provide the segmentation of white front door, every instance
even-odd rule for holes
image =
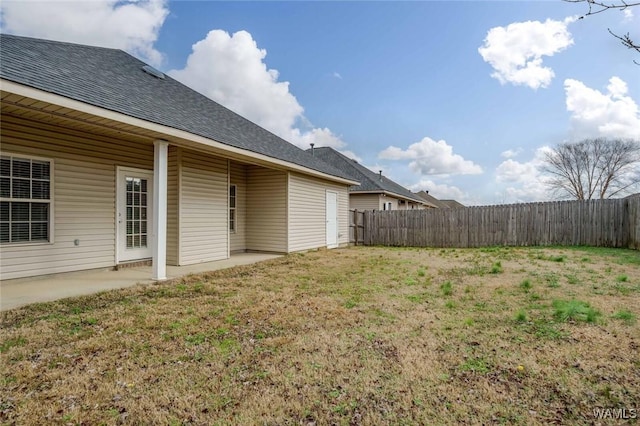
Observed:
[[[152,243],[151,239],[152,227],[152,197],[153,175],[152,171],[121,167],[118,167],[117,176],[117,254],[117,262],[152,258]]]
[[[338,214],[337,197],[337,193],[333,192],[326,192],[326,243],[328,248],[334,248],[338,246],[338,219],[337,221]]]

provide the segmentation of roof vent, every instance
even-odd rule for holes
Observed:
[[[159,79],[164,79],[165,75],[160,71],[148,65],[144,65],[142,68],[143,71]]]

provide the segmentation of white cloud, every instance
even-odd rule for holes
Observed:
[[[283,128],[279,130],[275,129],[270,129],[265,124],[264,127],[272,131],[292,143],[304,149],[308,149],[311,143],[314,143],[316,147],[330,147],[338,149],[343,147],[347,144],[342,141],[340,137],[336,135],[328,128],[315,128],[306,131],[302,131],[297,128]],[[256,121],[261,125],[260,121]]]
[[[39,2],[6,0],[0,3],[2,32],[40,38],[122,49],[156,66],[162,63],[162,54],[152,46],[158,37],[159,31],[169,12],[165,0],[121,0],[63,1],[43,1]]]
[[[471,161],[465,160],[462,156],[453,153],[453,148],[443,140],[435,141],[426,136],[424,139],[409,146],[406,150],[393,146],[391,146],[379,153],[378,157],[382,159],[397,160],[411,160],[409,164],[410,169],[414,172],[423,175],[443,175],[478,174],[482,174],[482,168]]]
[[[168,71],[169,75],[301,148],[307,149],[312,141],[317,147],[324,146],[342,148],[346,144],[328,128],[310,128],[302,131],[298,126],[301,122],[306,127],[311,127],[303,115],[304,110],[289,89],[289,83],[285,81],[278,81],[279,75],[278,70],[268,69],[264,61],[267,54],[266,50],[260,49],[250,33],[241,30],[231,35],[223,30],[211,30],[206,38],[194,44],[186,65],[183,69]]]
[[[526,162],[522,163],[511,159],[508,159],[499,165],[496,170],[496,180],[499,182],[515,183],[513,182],[528,182],[534,180],[537,176],[537,168],[533,161]]]
[[[537,149],[532,159],[526,162],[519,162],[512,159],[508,159],[501,163],[496,169],[496,174],[495,178],[497,183],[506,185],[502,193],[496,195],[502,198],[503,203],[539,201],[549,200],[552,197],[547,188],[544,184],[545,178],[541,172],[541,168],[544,163],[545,154],[550,148],[545,146]]]
[[[229,108],[271,130],[278,131],[291,128],[304,110],[289,90],[289,82],[278,82],[279,71],[267,68],[263,61],[266,56],[266,50],[258,48],[256,43],[248,32],[240,31],[232,35],[222,30],[213,30],[208,33],[207,37],[192,46],[192,52],[188,58],[184,69],[168,71],[170,75]]]
[[[533,89],[548,87],[555,74],[551,68],[543,66],[543,56],[551,56],[567,48],[573,44],[573,39],[567,28],[568,24],[575,21],[576,17],[569,17],[562,21],[548,19],[544,22],[536,21],[517,22],[510,24],[506,27],[495,27],[489,30],[482,46],[478,50],[484,61],[490,64],[495,70],[490,76],[499,80],[501,84],[511,83],[515,85],[526,85]]]
[[[336,72],[333,72],[332,76],[338,79],[342,80],[343,78],[340,73]]]
[[[633,21],[634,15],[632,9],[628,8],[627,8],[623,10],[623,14],[624,18],[623,19],[624,22],[629,22]]]
[[[521,148],[519,148],[515,150],[511,149],[504,151],[500,154],[503,158],[513,158],[517,156],[522,152]]]
[[[640,139],[640,109],[638,105],[628,94],[627,84],[621,79],[615,76],[610,79],[605,93],[590,88],[580,81],[572,79],[566,79],[564,83],[567,109],[571,114],[572,131],[574,139],[580,139],[599,136],[617,138],[615,137]]]

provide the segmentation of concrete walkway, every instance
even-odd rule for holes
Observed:
[[[138,284],[149,284],[154,282],[151,278],[151,266],[142,266],[117,270],[98,270],[75,272],[23,279],[0,281],[0,311],[7,310],[34,303],[51,301],[71,297],[97,293],[103,291],[128,287]],[[167,266],[167,275],[169,279],[176,278],[190,274],[229,268],[234,266],[251,264],[270,259],[281,257],[281,255],[256,253],[242,253],[225,260],[178,267],[174,266]]]

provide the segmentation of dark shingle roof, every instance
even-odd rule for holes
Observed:
[[[425,191],[418,191],[415,195],[438,208],[458,208],[465,207],[464,205],[455,200],[439,200],[429,194]]]
[[[360,182],[360,185],[351,186],[349,191],[354,193],[361,192],[388,192],[418,202],[423,203],[423,201],[409,190],[384,176],[378,174],[363,166],[356,161],[351,159],[329,147],[313,148],[313,155],[345,173],[353,179]],[[306,151],[311,153],[311,150]]]
[[[0,34],[0,78],[147,121],[192,133],[224,144],[288,162],[334,176],[350,179],[348,175],[315,158],[308,153],[246,119],[168,76],[163,79],[154,77],[141,70],[145,63],[120,50]]]
[[[437,208],[442,208],[447,207],[441,203],[442,202],[429,194],[425,191],[420,191],[414,194],[426,202],[432,205]]]
[[[455,200],[440,200],[440,202],[449,208],[461,208],[465,207],[463,204]]]

